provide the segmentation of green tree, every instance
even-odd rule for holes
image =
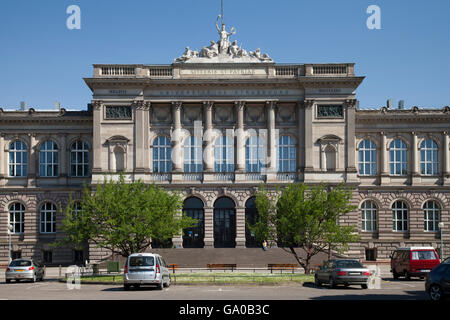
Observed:
[[[64,239],[56,243],[56,245],[69,245],[77,247],[81,247],[88,242],[92,242],[99,247],[108,249],[113,253],[126,257],[132,253],[145,251],[152,243],[152,239],[167,239],[181,233],[182,229],[196,225],[197,220],[181,214],[182,202],[181,196],[176,193],[171,193],[153,184],[147,185],[140,181],[126,183],[122,173],[118,181],[105,179],[103,183],[96,186],[95,193],[88,186],[84,187],[82,198],[79,204],[81,211],[76,214],[75,206],[78,204],[71,199],[64,210],[65,216],[62,225],[62,230],[65,235]]]
[[[343,226],[339,224],[340,218],[357,207],[351,205],[351,190],[345,188],[342,184],[336,187],[327,187],[322,184],[310,187],[305,184],[291,184],[280,191],[280,196],[276,202],[262,186],[256,194],[256,205],[259,215],[256,223],[250,227],[258,241],[268,240],[276,242],[293,254],[298,263],[305,269],[305,273],[310,274],[310,264],[311,258],[320,252],[334,250],[341,253],[348,249],[348,244],[357,240],[353,226]],[[305,255],[299,255],[295,249],[297,247],[303,249]]]

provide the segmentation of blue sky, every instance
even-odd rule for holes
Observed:
[[[236,38],[248,51],[259,47],[278,63],[307,63],[356,62],[356,73],[367,77],[356,93],[362,107],[381,107],[388,98],[406,100],[406,106],[439,107],[450,105],[450,0],[411,1],[401,0],[308,0],[224,0],[226,25],[237,28]],[[81,78],[92,76],[92,63],[124,63],[169,64],[184,52],[184,47],[199,48],[218,38],[214,23],[219,12],[220,0],[130,0],[126,1],[108,0],[2,0],[0,4],[0,108],[17,108],[22,100],[36,108],[52,108],[54,100],[59,100],[66,109],[84,109],[91,99],[91,93]],[[66,28],[67,7],[74,4],[81,8],[81,30],[70,30]],[[378,5],[381,9],[381,30],[369,30],[366,26],[367,15],[366,10],[369,5]]]

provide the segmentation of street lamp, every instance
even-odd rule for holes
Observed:
[[[12,260],[12,250],[11,239],[11,235],[13,231],[13,225],[11,224],[9,224],[9,261],[8,265]]]
[[[440,235],[441,243],[440,250],[441,258],[441,262],[443,261],[444,257],[443,239],[443,233],[444,223],[442,222],[441,221],[438,225],[440,229]]]

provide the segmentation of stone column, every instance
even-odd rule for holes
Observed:
[[[204,207],[204,229],[205,227],[204,234],[204,247],[207,248],[213,248],[214,246],[214,220],[213,207]]]
[[[172,239],[172,243],[175,248],[183,248],[183,231],[181,231],[181,234],[175,235]],[[182,214],[182,209],[180,209],[177,213],[177,217],[180,218],[181,218]]]
[[[34,133],[30,133],[32,134],[28,134],[30,138],[29,154],[28,169],[27,185],[30,186],[36,186],[36,182],[37,172],[39,170],[38,155],[38,150],[36,150],[37,143],[36,134]]]
[[[237,207],[236,210],[236,248],[245,248],[246,237],[245,232],[245,208],[239,207]]]
[[[237,129],[235,133],[236,135],[236,173],[245,173],[245,148],[244,125],[244,115],[245,101],[235,101],[235,105],[237,117]]]
[[[103,105],[103,101],[99,100],[92,101],[93,111],[93,141],[92,145],[93,145],[92,151],[93,155],[93,165],[92,174],[98,174],[102,172],[102,152],[101,129],[101,122],[103,117],[102,115]],[[109,168],[104,168],[107,170]]]
[[[204,142],[203,140],[204,146],[204,153],[203,157],[204,167],[204,171],[210,173],[214,171],[214,150],[212,130],[213,129],[212,118],[212,109],[215,102],[209,101],[203,103],[203,107],[205,120],[205,125]]]
[[[172,105],[173,122],[173,126],[174,130],[172,140],[172,144],[173,148],[172,151],[173,173],[179,173],[183,172],[182,144],[181,146],[182,137],[181,114],[182,102],[173,102]]]
[[[277,162],[277,153],[276,146],[277,148],[275,121],[275,109],[277,104],[275,100],[266,102],[267,108],[267,121],[268,139],[267,143],[268,151],[268,158],[269,162],[267,165],[268,174],[267,179],[270,180],[276,180]]]

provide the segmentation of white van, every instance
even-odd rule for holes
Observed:
[[[135,254],[131,254],[127,259],[124,269],[124,274],[123,278],[124,282],[124,290],[128,290],[132,284],[135,288],[139,288],[142,285],[155,285],[160,291],[165,287],[169,287],[171,282],[170,273],[164,260],[160,255],[151,253],[139,253]]]

